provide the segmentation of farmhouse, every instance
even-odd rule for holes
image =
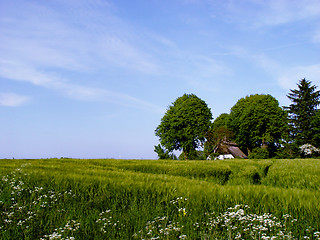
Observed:
[[[216,158],[220,160],[226,159],[239,158],[247,158],[247,156],[243,153],[235,142],[231,141],[230,141],[225,138],[225,139],[220,142],[216,145],[214,149],[214,153],[216,153],[221,154]]]

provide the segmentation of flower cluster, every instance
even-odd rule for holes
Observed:
[[[133,235],[135,239],[187,239],[186,235],[182,234],[184,226],[177,220],[184,218],[187,214],[186,208],[184,205],[188,202],[188,198],[179,197],[170,201],[170,206],[172,206],[174,211],[168,216],[157,217],[152,220],[147,222],[145,228],[139,231],[139,232]]]
[[[250,206],[244,205],[245,206],[237,205],[232,208],[228,208],[228,211],[225,212],[216,217],[210,217],[208,222],[205,224],[210,235],[227,235],[224,237],[231,239],[294,239],[291,232],[286,232],[286,221],[290,221],[293,222],[298,221],[287,214],[283,216],[285,223],[283,223],[276,217],[269,213],[265,213],[261,215],[256,214],[246,213]]]
[[[311,157],[320,155],[320,149],[317,148],[310,144],[305,144],[301,146],[300,147],[300,154],[304,157]]]
[[[286,230],[289,223],[293,224],[298,220],[287,214],[283,215],[281,220],[269,213],[260,214],[249,213],[250,207],[247,205],[237,205],[234,207],[228,208],[226,212],[217,215],[214,213],[205,213],[206,221],[199,223],[195,223],[193,224],[195,232],[200,232],[202,237],[205,239],[260,239],[264,240],[287,239],[296,239],[291,232]],[[146,227],[134,235],[134,239],[188,239],[188,237],[184,231],[184,226],[178,221],[179,217],[174,218],[174,213],[169,216],[157,217],[152,220],[147,222]],[[305,239],[316,239],[320,240],[320,232],[310,229],[310,237],[305,235]],[[185,202],[183,198],[179,198],[169,202],[174,205],[179,204],[182,202],[181,201]],[[178,214],[186,210],[180,204],[178,211]]]
[[[286,214],[279,218],[269,213],[259,214],[252,213],[250,207],[246,205],[237,205],[228,209],[222,213],[210,213],[204,212],[199,222],[194,223],[198,215],[194,216],[192,207],[187,198],[181,197],[172,200],[166,205],[167,209],[156,217],[152,216],[133,235],[133,239],[192,239],[200,237],[203,239],[267,239],[271,240],[280,239],[296,239],[290,231],[287,231],[289,225],[293,225],[297,220]],[[49,240],[54,239],[73,240],[81,234],[81,228],[87,228],[83,224],[75,220],[62,220],[71,218],[60,212],[67,212],[68,208],[60,203],[65,201],[74,200],[76,196],[72,190],[60,192],[51,190],[46,190],[46,186],[35,186],[24,181],[26,175],[23,171],[24,165],[13,172],[5,176],[0,177],[0,238],[5,234],[9,235],[12,230],[26,234],[37,225],[37,223],[47,212],[60,214],[66,217],[56,222],[57,226],[51,226],[47,229],[42,229],[40,240]],[[117,212],[109,210],[101,211],[98,217],[94,210],[95,217],[92,223],[99,229],[98,234],[103,235],[110,240],[114,237],[120,240],[123,232],[132,234],[130,227],[126,226],[127,221],[122,219],[122,212]],[[303,239],[316,239],[320,240],[320,232],[310,226],[306,231],[306,235]]]
[[[176,205],[177,203],[179,205],[184,203],[188,201],[188,198],[179,197],[175,199],[170,201],[170,204]]]
[[[63,227],[61,227],[57,229],[55,229],[53,233],[48,235],[42,236],[44,237],[39,239],[41,240],[45,240],[47,239],[51,240],[55,239],[68,240],[73,240],[76,238],[72,236],[74,232],[78,231],[80,227],[80,223],[74,220],[71,220],[67,222],[67,224]]]
[[[179,197],[175,199],[170,201],[170,205],[171,204],[177,208],[180,215],[182,216],[186,216],[187,214],[186,208],[185,205],[186,204],[188,200],[187,198]]]
[[[23,180],[23,176],[28,176],[23,172],[22,168],[29,165],[25,164],[6,176],[2,176],[0,186],[0,198],[1,196],[0,207],[1,210],[0,215],[0,231],[9,231],[9,229],[18,229],[22,232],[27,232],[30,227],[35,225],[37,220],[42,216],[43,212],[56,206],[59,205],[61,198],[69,197],[74,198],[75,196],[71,190],[63,192],[56,192],[51,190],[45,191],[43,187],[35,186],[28,186]],[[56,239],[60,236],[56,232],[51,235],[47,235],[49,239]],[[62,232],[66,231],[71,224],[75,225],[72,221],[65,226]],[[65,210],[62,208],[58,208],[60,212]],[[28,201],[24,200],[28,198]]]
[[[164,217],[157,217],[152,220],[147,222],[145,227],[146,228],[141,230],[137,233],[132,236],[136,239],[168,239],[184,239],[187,237],[184,235],[182,235],[182,230],[183,226],[181,226],[179,222],[170,221],[167,216],[162,216]]]
[[[120,221],[118,220],[114,220],[112,214],[111,210],[105,210],[107,211],[103,211],[99,214],[99,218],[96,221],[96,223],[100,225],[100,231],[104,233],[104,234],[108,234],[111,230],[112,228],[112,231],[117,231],[126,227],[124,224],[120,223]]]

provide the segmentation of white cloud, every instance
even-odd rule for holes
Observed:
[[[88,88],[75,84],[70,83],[66,80],[49,73],[39,71],[31,66],[20,63],[20,64],[14,62],[8,61],[1,61],[0,68],[0,76],[4,78],[13,80],[20,81],[28,82],[34,85],[43,87],[58,91],[70,96],[70,97],[84,100],[87,99],[93,99],[98,97],[101,91],[100,89],[95,90]]]
[[[0,93],[0,106],[16,107],[19,106],[26,104],[30,99],[30,97],[16,94],[14,93]]]
[[[26,9],[16,9],[14,16],[0,18],[2,24],[1,35],[4,36],[0,39],[2,56],[8,58],[17,59],[31,65],[54,68],[81,71],[102,69],[105,65],[109,65],[144,73],[153,73],[157,71],[157,64],[150,54],[143,47],[143,40],[130,29],[130,26],[111,14],[108,8],[95,2],[90,4],[74,4],[68,7],[63,6],[64,12],[60,12],[52,8],[45,7],[40,5],[23,3]]]
[[[223,13],[227,15],[224,18],[229,20],[230,22],[238,24],[244,27],[255,28],[259,28],[267,26],[275,26],[308,19],[319,18],[320,12],[320,5],[318,0],[267,0],[269,1],[261,0],[244,0],[240,1],[236,0],[225,0],[223,6]],[[220,2],[209,0],[215,10],[221,8]],[[219,14],[217,13],[213,15]]]
[[[69,78],[64,72],[71,73],[77,75],[84,73],[93,76],[97,72],[115,68],[139,74],[153,74],[159,71],[159,66],[144,44],[145,40],[130,29],[130,25],[124,22],[111,13],[110,6],[98,0],[89,2],[83,1],[76,1],[72,2],[58,1],[49,7],[35,2],[23,2],[18,6],[6,3],[4,14],[0,18],[1,27],[0,50],[0,77],[11,80],[28,82],[34,85],[44,87],[60,93],[73,99],[100,101],[107,101],[126,106],[149,108],[154,111],[163,111],[157,107],[147,102],[130,96],[126,94],[106,89],[95,88],[90,86],[90,78],[84,79],[79,83],[76,78]]]
[[[314,84],[320,87],[320,64],[316,63],[317,64],[305,65],[300,65],[292,67],[288,67],[283,63],[281,63],[271,58],[267,55],[263,53],[259,54],[253,54],[247,51],[243,50],[240,54],[236,56],[250,61],[258,67],[262,69],[274,79],[279,86],[284,89],[287,90],[295,88],[298,81],[304,78],[310,80]]]
[[[308,19],[316,17],[319,17],[320,11],[320,5],[318,0],[271,0],[269,1],[263,1],[261,13],[260,23],[258,24],[265,25],[277,25],[284,24],[301,20]]]
[[[310,80],[314,84],[320,87],[320,64],[315,64],[303,66],[303,65],[291,67],[286,67],[282,64],[277,62],[270,58],[264,55],[252,55],[252,60],[268,73],[271,76],[277,80],[278,85],[282,88],[287,90],[295,88],[298,81],[304,78]]]
[[[116,36],[110,36],[106,35],[100,39],[98,44],[99,50],[95,53],[103,59],[117,66],[121,67],[125,69],[129,69],[148,74],[157,73],[159,68],[150,54],[144,52],[140,49],[136,47],[127,40],[120,38]]]
[[[195,68],[199,75],[200,74],[201,75],[203,73],[207,75],[209,77],[215,75],[228,75],[231,73],[231,69],[225,65],[225,64],[214,59],[210,57],[204,56],[192,56],[192,64]]]
[[[251,60],[260,67],[264,69],[264,70],[270,74],[278,73],[280,70],[280,65],[276,62],[267,56],[268,55],[262,54],[254,54],[250,56]]]
[[[38,86],[44,86],[48,87],[58,81],[51,76],[45,73],[38,71],[32,67],[33,66],[27,64],[19,63],[13,60],[1,60],[0,63],[0,77],[8,79],[29,82]]]
[[[304,78],[311,81],[315,86],[316,84],[319,88],[320,86],[320,64],[313,64],[315,65],[303,66],[298,66],[291,68],[287,69],[283,69],[283,73],[279,76],[278,81],[281,87],[285,89],[292,89],[296,88],[296,83],[297,85],[298,81]]]
[[[13,80],[20,81],[28,82],[34,85],[44,87],[52,90],[57,91],[73,99],[89,101],[102,101],[111,102],[120,105],[133,108],[141,108],[148,109],[155,112],[159,113],[163,113],[163,109],[153,104],[137,98],[130,96],[126,94],[113,91],[113,92],[106,89],[94,88],[87,86],[80,85],[75,83],[71,83],[67,80],[50,74],[44,73],[25,65],[21,64],[16,64],[9,61],[2,61],[0,64],[0,76],[4,78]],[[22,100],[28,100],[25,98],[20,98],[22,104]],[[19,98],[17,98],[17,105],[18,103]]]
[[[320,27],[314,34],[312,38],[312,41],[317,44],[320,44]]]

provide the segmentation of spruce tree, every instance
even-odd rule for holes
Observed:
[[[312,127],[315,115],[317,111],[317,107],[320,103],[320,91],[316,91],[317,86],[311,85],[311,81],[309,81],[304,78],[297,83],[298,89],[290,90],[291,92],[286,96],[293,102],[286,109],[288,112],[290,127],[290,135],[292,140],[298,145],[300,145],[308,143],[313,144],[313,137],[316,133],[314,127]]]
[[[315,117],[314,115],[311,125],[312,123],[312,129],[314,133],[312,140],[313,140],[312,143],[315,147],[320,148],[320,109],[318,109],[315,114]]]

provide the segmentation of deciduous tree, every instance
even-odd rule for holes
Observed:
[[[278,101],[270,95],[257,94],[255,95],[251,95],[240,99],[232,108],[229,117],[229,123],[228,127],[234,132],[235,140],[241,149],[245,152],[250,153],[254,148],[261,147],[267,149],[272,157],[282,139],[287,128],[287,120],[285,111],[280,107]]]
[[[158,154],[158,158],[161,159],[170,159],[177,160],[177,158],[174,154],[167,151],[161,147],[161,144],[159,144],[155,146],[154,151]]]
[[[223,113],[215,119],[213,123],[211,125],[206,137],[207,140],[204,145],[204,152],[206,157],[212,157],[214,154],[214,149],[216,146],[224,141],[231,141],[234,136],[233,132],[229,129],[228,128],[229,115],[225,113]]]
[[[160,125],[156,128],[155,133],[160,139],[161,145],[166,148],[169,152],[175,150],[182,150],[184,153],[185,159],[189,159],[191,153],[193,153],[200,145],[204,143],[206,134],[211,123],[212,115],[211,111],[205,102],[193,94],[184,94],[183,96],[178,98],[169,108],[161,120]]]

